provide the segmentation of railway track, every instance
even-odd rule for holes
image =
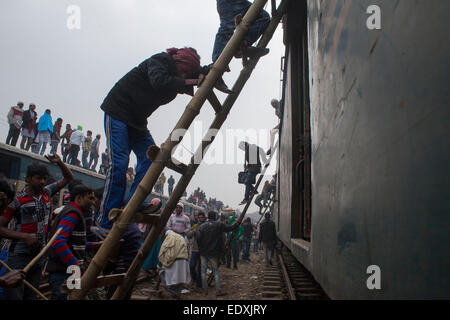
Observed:
[[[266,266],[264,273],[264,277],[262,289],[262,298],[266,300],[327,300],[329,299],[318,283],[314,279],[311,275],[295,258],[289,251],[287,248],[283,247],[280,253],[276,253],[276,262],[271,266]]]

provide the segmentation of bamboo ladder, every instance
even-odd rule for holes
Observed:
[[[162,171],[172,162],[171,157],[172,150],[181,142],[183,136],[179,136],[174,140],[172,133],[178,133],[182,129],[186,131],[199,113],[207,99],[217,113],[208,131],[201,144],[192,158],[189,165],[183,170],[182,175],[166,204],[158,220],[154,223],[153,227],[133,261],[124,278],[113,295],[112,299],[125,299],[134,285],[142,265],[152,248],[158,236],[166,224],[177,203],[200,164],[198,160],[202,159],[208,148],[215,138],[213,132],[217,132],[222,126],[245,84],[260,58],[250,59],[244,67],[232,89],[233,93],[228,95],[222,106],[213,91],[214,85],[221,76],[237,51],[252,25],[268,0],[255,0],[243,18],[241,23],[237,26],[234,34],[187,106],[183,114],[167,139],[161,146],[160,151],[141,181],[132,197],[117,219],[107,237],[81,278],[81,289],[71,290],[70,299],[83,299],[87,293],[95,284],[97,277],[105,267],[108,259],[113,252],[114,248],[128,228],[129,224],[135,221],[135,216],[141,205],[152,189]],[[266,48],[285,12],[287,0],[282,0],[277,9],[272,12],[272,19],[258,44],[259,48]],[[275,1],[272,0],[272,7],[275,7]]]

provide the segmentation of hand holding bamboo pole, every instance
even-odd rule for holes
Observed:
[[[59,229],[58,229],[50,240],[45,247],[41,250],[39,254],[34,257],[33,260],[22,270],[26,273],[29,272],[29,271],[33,266],[46,252],[51,246],[61,231],[63,229],[61,228]]]
[[[42,299],[47,300],[49,299],[45,296],[38,290],[27,281],[24,279],[23,281],[25,285],[26,285],[41,297]],[[7,264],[0,260],[0,264],[4,266],[9,272],[13,271]]]

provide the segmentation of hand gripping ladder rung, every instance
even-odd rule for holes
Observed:
[[[237,26],[234,34],[187,106],[183,114],[170,135],[162,145],[157,157],[148,170],[128,203],[95,256],[81,279],[81,288],[72,290],[70,299],[83,299],[94,284],[97,277],[105,267],[109,258],[118,242],[126,231],[135,214],[145,199],[151,191],[159,176],[170,159],[172,150],[181,142],[182,136],[174,140],[171,135],[174,131],[178,132],[182,129],[187,130],[212,92],[215,83],[222,75],[233,57],[234,53],[237,52],[249,29],[267,2],[267,0],[255,0],[245,15],[241,23]],[[194,174],[207,148],[215,138],[208,133],[191,160],[189,165],[177,184],[164,208],[158,223],[154,225],[128,270],[126,275],[111,299],[125,299],[134,285],[141,267],[157,238],[167,222],[177,203]],[[232,89],[234,93],[228,96],[220,109],[216,110],[216,115],[209,129],[220,129],[238,96],[259,60],[259,58],[251,59],[243,69]],[[270,23],[258,44],[259,48],[265,48],[272,37],[285,11],[287,0],[282,0]]]

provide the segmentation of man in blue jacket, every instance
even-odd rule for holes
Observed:
[[[195,49],[189,48],[176,49],[172,48],[165,52],[154,55],[135,67],[116,83],[102,103],[101,108],[105,113],[104,122],[107,142],[108,158],[110,165],[107,171],[103,198],[97,221],[104,228],[108,229],[112,228],[112,222],[107,218],[111,209],[123,207],[131,197],[150,166],[151,162],[146,156],[147,149],[155,143],[147,127],[147,118],[160,106],[171,102],[178,94],[182,93],[193,95],[193,86],[198,84],[198,80],[200,68],[200,58]],[[141,235],[136,223],[132,223],[123,238],[120,255],[123,261],[125,269],[129,267],[140,246]],[[126,173],[129,162],[129,155],[132,150],[135,154],[137,159],[136,174],[126,201],[124,199],[126,188]]]

